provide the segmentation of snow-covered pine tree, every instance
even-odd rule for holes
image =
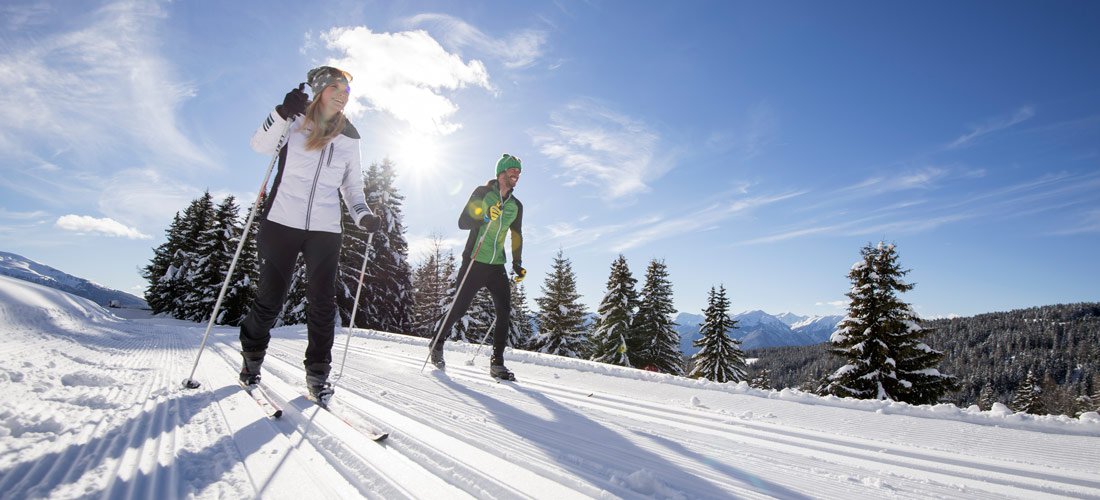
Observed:
[[[413,275],[413,283],[414,295],[412,319],[412,334],[426,338],[433,335],[439,319],[444,313],[449,301],[447,294],[450,276],[455,272],[456,262],[452,251],[443,252],[443,241],[439,235],[433,235],[430,253],[425,258],[415,269]]]
[[[258,287],[259,261],[257,243],[256,239],[261,218],[259,208],[248,232],[227,290],[218,319],[219,324],[237,326],[244,320],[256,295]],[[244,230],[243,221],[234,226],[234,236],[238,239]],[[257,203],[262,207],[265,197],[262,193]],[[234,242],[231,252],[235,252],[239,240]],[[252,207],[245,213],[251,213]]]
[[[598,316],[594,323],[592,338],[593,350],[590,360],[616,365],[630,367],[635,366],[632,358],[637,356],[642,346],[638,338],[630,328],[639,302],[638,293],[636,289],[637,281],[632,275],[625,257],[620,253],[616,260],[612,263],[605,294],[598,308]]]
[[[293,273],[288,288],[288,293],[281,314],[276,322],[276,326],[307,324],[307,313],[308,303],[307,298],[308,281],[303,256],[299,254],[296,260]]]
[[[987,383],[981,388],[977,404],[981,410],[990,410],[996,401],[996,395],[991,384]]]
[[[184,246],[183,235],[185,225],[181,214],[177,211],[172,222],[166,230],[166,241],[154,249],[154,254],[149,264],[142,269],[142,277],[148,281],[144,297],[154,314],[169,312],[174,301],[172,284],[176,269],[173,259],[177,252]]]
[[[673,307],[672,288],[666,264],[661,260],[653,259],[648,266],[638,311],[634,319],[633,329],[644,343],[641,355],[635,365],[639,367],[676,375],[684,375],[683,356],[679,347],[679,335],[675,328],[676,324],[672,319],[677,310]]]
[[[750,387],[762,390],[771,390],[772,386],[770,370],[766,368],[763,368],[754,372],[749,383]]]
[[[576,289],[576,279],[569,260],[565,256],[560,248],[553,262],[552,270],[546,277],[541,289],[544,296],[535,299],[539,306],[538,320],[539,332],[535,348],[539,352],[577,358],[582,357],[589,348],[589,339],[584,325],[585,319],[584,307],[579,303],[580,296]]]
[[[713,286],[708,293],[708,305],[704,312],[704,321],[700,328],[701,337],[693,342],[693,346],[701,348],[693,357],[694,367],[689,376],[722,383],[727,382],[739,382],[746,379],[747,369],[744,354],[740,347],[740,342],[730,337],[727,332],[737,327],[737,322],[729,316],[729,303],[724,286],[720,286],[717,292]]]
[[[213,224],[214,212],[213,198],[207,190],[202,196],[194,200],[184,212],[183,218],[182,245],[176,251],[172,259],[175,271],[168,276],[168,286],[172,288],[172,302],[169,308],[171,315],[178,319],[191,319],[194,308],[190,307],[188,300],[193,297],[196,286],[190,279],[195,275],[192,271],[201,256],[199,252],[198,245],[203,233]]]
[[[209,320],[222,286],[225,281],[230,262],[237,247],[239,230],[237,226],[238,207],[233,196],[227,196],[214,210],[213,216],[196,241],[196,258],[188,270],[187,280],[191,283],[191,288],[185,298],[184,319],[199,322],[205,322]]]
[[[394,165],[387,159],[380,164],[371,164],[365,176],[364,189],[368,206],[382,221],[382,227],[371,239],[370,261],[366,269],[355,326],[405,334],[411,333],[413,296],[412,271],[408,261],[408,245],[404,235],[401,204],[404,196],[398,193],[394,184],[396,175]],[[337,290],[337,300],[342,320],[348,322],[353,307],[368,233],[358,227],[347,212],[343,211],[343,228],[344,234]]]
[[[1043,413],[1044,409],[1042,403],[1042,390],[1038,378],[1034,375],[1033,371],[1029,370],[1025,380],[1016,390],[1010,407],[1017,412],[1023,412],[1035,415]]]
[[[508,335],[508,345],[516,349],[528,350],[535,340],[535,334],[531,324],[531,314],[527,306],[525,288],[523,284],[509,280],[511,291],[511,322]]]
[[[903,282],[902,278],[910,271],[899,268],[895,245],[880,242],[876,245],[869,244],[861,249],[861,260],[854,264],[849,273],[851,283],[849,312],[831,336],[831,352],[846,359],[847,363],[831,375],[827,392],[839,396],[866,399],[888,399],[916,404],[936,403],[942,395],[955,387],[954,378],[940,373],[935,367],[943,355],[923,342],[924,331],[916,314],[908,304],[900,300],[898,294],[912,289],[914,285]]]

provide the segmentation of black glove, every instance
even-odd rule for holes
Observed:
[[[359,221],[358,225],[367,232],[373,232],[378,231],[381,227],[381,219],[373,214],[365,214]]]
[[[285,97],[282,105],[277,107],[276,110],[283,119],[290,119],[296,116],[304,114],[309,101],[307,96],[304,92],[304,82],[296,88],[287,93]]]
[[[513,270],[515,274],[513,278],[514,282],[518,283],[522,282],[526,274],[526,270],[518,264],[514,263],[513,266]]]

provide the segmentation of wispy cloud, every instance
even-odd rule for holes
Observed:
[[[1053,235],[1063,236],[1067,236],[1094,233],[1100,233],[1100,210],[1090,210],[1081,214],[1077,219],[1076,224],[1054,232]]]
[[[531,66],[542,57],[548,34],[544,30],[522,29],[511,33],[505,38],[493,38],[477,28],[456,17],[435,13],[426,13],[411,17],[405,21],[408,26],[415,27],[427,26],[430,30],[440,34],[443,44],[453,50],[460,51],[468,47],[479,53],[498,59],[508,68],[521,68]]]
[[[1017,110],[1010,116],[991,119],[984,123],[973,127],[971,131],[957,138],[947,145],[947,149],[956,149],[968,146],[980,138],[987,135],[1006,129],[1026,121],[1035,116],[1035,109],[1031,106],[1024,106]]]
[[[609,201],[650,191],[649,183],[657,180],[673,167],[671,155],[660,151],[661,137],[644,122],[613,111],[592,99],[581,99],[571,103],[564,108],[552,113],[548,132],[532,132],[533,139],[542,154],[559,162],[561,169],[558,176],[565,179],[566,186],[587,185],[597,186],[605,190],[602,196]]]
[[[110,218],[98,218],[71,214],[62,216],[56,221],[55,225],[62,229],[79,233],[90,233],[113,237],[120,237],[132,239],[150,239],[150,237],[133,228],[129,227]]]
[[[718,153],[734,152],[738,154],[745,160],[751,159],[760,155],[777,142],[779,126],[779,120],[772,108],[767,102],[761,102],[754,105],[748,112],[746,123],[743,127],[714,131],[704,141],[705,146]]]
[[[352,28],[335,28],[320,35],[328,49],[337,51],[339,55],[329,60],[328,64],[344,69],[353,75],[352,100],[347,107],[348,114],[353,117],[372,109],[383,111],[405,122],[418,131],[444,135],[460,130],[461,124],[453,122],[452,118],[459,107],[443,93],[471,86],[495,92],[484,64],[478,60],[463,61],[461,57],[444,49],[436,39],[423,30],[392,33],[374,33],[369,28],[360,26]]]

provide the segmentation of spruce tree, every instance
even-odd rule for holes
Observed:
[[[184,223],[180,213],[176,212],[172,222],[166,230],[166,241],[154,249],[154,255],[149,264],[142,269],[141,276],[149,282],[144,294],[144,298],[154,314],[158,314],[170,311],[171,306],[174,302],[172,282],[176,269],[173,259],[184,244],[183,237]]]
[[[679,335],[675,328],[676,324],[672,319],[676,311],[673,305],[671,284],[666,266],[662,260],[653,259],[648,266],[638,311],[634,319],[633,329],[637,334],[643,345],[640,355],[635,362],[635,366],[675,375],[684,375],[683,356],[679,347]]]
[[[531,322],[531,314],[527,306],[525,289],[524,284],[509,280],[511,289],[511,322],[508,334],[508,344],[515,349],[530,349],[535,339],[535,334]]]
[[[992,386],[988,383],[982,386],[977,403],[977,404],[981,410],[989,411],[996,402],[996,396]]]
[[[766,368],[761,368],[763,369],[755,370],[749,382],[750,387],[762,390],[772,390],[771,374],[770,370]]]
[[[227,196],[215,209],[207,227],[202,231],[196,243],[196,257],[188,271],[187,279],[191,284],[191,288],[184,300],[184,319],[200,322],[208,321],[213,310],[219,295],[239,240],[237,224],[238,209],[233,196]],[[219,318],[215,318],[215,323],[222,323]],[[221,310],[218,316],[224,316]]]
[[[940,373],[936,368],[943,355],[923,342],[923,338],[928,332],[921,327],[920,319],[907,303],[900,300],[898,294],[911,290],[914,286],[901,280],[910,271],[901,269],[895,247],[881,242],[875,246],[869,244],[861,249],[861,260],[853,265],[848,275],[853,287],[847,295],[850,299],[848,315],[838,325],[830,340],[832,353],[845,359],[847,363],[832,374],[827,392],[836,396],[866,399],[887,399],[915,404],[935,404],[943,394],[955,388],[955,379]]]
[[[592,338],[593,350],[590,360],[627,367],[635,366],[631,358],[637,356],[642,346],[632,331],[631,326],[639,301],[636,289],[637,280],[631,274],[625,257],[621,253],[612,264],[605,294],[598,308],[598,316],[594,324]]]
[[[570,357],[581,357],[588,348],[589,339],[585,327],[585,314],[583,306],[579,302],[580,296],[576,289],[576,279],[570,262],[560,248],[553,262],[552,270],[546,277],[541,289],[544,296],[535,299],[539,306],[538,320],[539,328],[539,336],[536,342],[535,349],[540,352]]]
[[[1038,378],[1034,375],[1033,371],[1029,370],[1025,380],[1017,389],[1015,393],[1010,407],[1017,412],[1023,412],[1035,415],[1042,414],[1044,410],[1041,397],[1042,393]]]
[[[396,176],[394,165],[388,159],[379,164],[371,164],[365,176],[364,187],[367,203],[374,214],[381,218],[381,229],[370,237],[371,249],[366,254],[370,260],[365,272],[355,326],[397,333],[410,333],[412,328],[412,310],[413,300],[412,271],[408,261],[408,245],[404,235],[401,206],[404,196],[398,193],[394,184]],[[343,229],[344,233],[337,291],[337,300],[342,320],[348,322],[354,305],[368,234],[358,227],[347,212],[343,211]]]
[[[172,260],[175,271],[169,274],[167,286],[171,288],[172,301],[168,309],[172,316],[178,319],[192,319],[191,315],[195,310],[188,301],[196,295],[196,283],[190,280],[197,275],[192,271],[197,268],[197,262],[202,257],[198,246],[203,234],[213,225],[214,207],[211,194],[207,190],[202,196],[194,200],[184,212],[183,219],[182,244],[174,253]]]
[[[443,253],[443,244],[441,238],[437,235],[433,235],[432,248],[421,264],[416,267],[413,274],[413,283],[414,295],[411,330],[414,335],[425,337],[431,337],[435,332],[434,328],[438,320],[444,313],[449,303],[447,293],[449,280],[455,269],[455,258],[452,252]]]
[[[256,296],[258,288],[259,264],[257,237],[261,217],[258,209],[247,235],[244,235],[245,240],[239,256],[222,305],[218,320],[219,324],[237,326],[245,319]],[[240,238],[244,229],[243,225],[244,221],[234,225],[234,234],[236,238]],[[257,202],[262,208],[265,196],[261,194]],[[231,251],[235,253],[238,240]],[[252,207],[248,209],[251,214]]]
[[[717,292],[712,286],[708,295],[708,305],[704,312],[704,321],[700,328],[701,337],[692,343],[701,349],[693,356],[694,368],[689,376],[696,378],[702,378],[716,382],[739,382],[746,379],[747,369],[744,354],[740,347],[740,342],[730,337],[727,332],[737,327],[737,322],[729,316],[729,303],[724,286],[720,286]]]

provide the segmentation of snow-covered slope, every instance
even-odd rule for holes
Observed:
[[[182,390],[179,382],[190,374],[204,325],[161,318],[118,318],[89,301],[26,282],[0,277],[0,450],[0,496],[6,498],[249,498],[830,498],[1100,498],[1100,416],[1093,413],[1079,419],[1014,414],[1001,406],[994,411],[823,398],[792,391],[758,391],[741,384],[716,384],[539,354],[509,351],[507,358],[520,383],[496,383],[488,377],[484,350],[474,361],[475,345],[447,345],[448,372],[420,371],[426,352],[425,339],[355,330],[331,414],[317,409],[302,397],[304,333],[298,326],[276,329],[263,379],[286,414],[274,421],[234,385],[239,362],[235,329],[215,328],[194,374],[200,389]],[[390,430],[390,439],[371,443],[359,429],[369,424]],[[346,337],[341,331],[334,356],[337,374]]]
[[[101,305],[107,305],[112,301],[118,301],[121,307],[142,308],[147,307],[146,301],[128,293],[108,288],[82,278],[76,277],[16,254],[0,251],[0,274],[13,277],[65,291],[91,300]]]

